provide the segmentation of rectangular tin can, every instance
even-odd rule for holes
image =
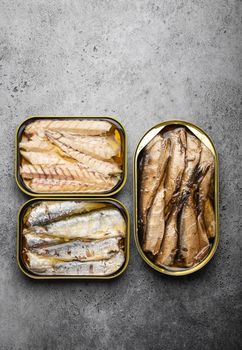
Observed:
[[[26,194],[32,197],[41,197],[45,196],[52,197],[71,197],[108,197],[114,195],[120,191],[124,187],[127,177],[127,137],[126,132],[123,126],[119,121],[112,117],[104,116],[106,117],[88,116],[31,116],[22,122],[18,127],[16,131],[16,137],[15,160],[15,176],[16,182],[19,188]],[[122,169],[121,180],[110,190],[103,192],[35,192],[30,189],[24,182],[20,174],[21,157],[20,152],[19,144],[25,128],[28,124],[37,120],[45,120],[43,119],[64,120],[87,120],[108,121],[116,127],[120,135],[121,141]]]
[[[106,198],[83,198],[79,199],[75,198],[62,198],[45,197],[41,198],[34,198],[29,200],[23,204],[19,210],[18,214],[17,225],[17,262],[20,269],[25,275],[33,279],[39,280],[60,279],[67,280],[71,279],[84,280],[108,280],[113,279],[123,274],[127,267],[129,262],[130,250],[130,218],[129,213],[127,209],[121,202],[116,199]],[[35,274],[27,268],[23,260],[22,254],[23,244],[23,238],[22,234],[23,226],[23,219],[25,214],[27,210],[31,205],[42,201],[59,201],[94,202],[107,204],[111,204],[119,210],[122,214],[126,222],[126,236],[124,240],[124,249],[125,261],[122,267],[116,272],[110,275],[104,276],[98,275],[100,276],[76,275],[39,275]]]
[[[150,129],[143,137],[140,141],[136,149],[134,156],[134,176],[133,180],[134,186],[134,236],[136,245],[139,253],[144,261],[155,270],[163,274],[174,276],[180,276],[187,275],[199,270],[207,264],[213,258],[219,242],[219,174],[218,155],[214,144],[210,137],[199,127],[189,122],[177,120],[171,120],[159,124]],[[171,269],[168,267],[156,265],[152,260],[147,257],[142,248],[141,241],[141,224],[139,221],[139,200],[140,186],[139,188],[140,163],[142,152],[146,145],[160,132],[166,127],[171,127],[169,126],[179,127],[179,126],[187,128],[192,133],[211,151],[214,157],[215,168],[214,175],[214,207],[216,227],[215,230],[215,237],[209,252],[206,258],[193,267],[189,268]]]

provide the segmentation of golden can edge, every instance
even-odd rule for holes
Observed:
[[[17,223],[17,242],[16,257],[18,266],[22,273],[32,279],[37,280],[68,280],[72,279],[77,280],[110,280],[116,278],[125,272],[127,268],[129,262],[130,254],[130,216],[128,210],[124,204],[118,200],[113,198],[92,198],[88,197],[84,198],[76,198],[70,197],[68,198],[64,197],[60,198],[46,197],[36,198],[32,198],[23,204],[21,206],[18,212]],[[110,203],[114,204],[117,208],[122,210],[125,215],[124,219],[125,218],[127,226],[127,230],[125,240],[125,262],[121,269],[115,273],[111,275],[105,276],[46,276],[40,276],[36,275],[27,269],[22,261],[21,254],[21,243],[20,245],[21,236],[22,222],[23,212],[33,203],[40,201],[58,201],[70,201],[68,200],[76,201],[82,201],[97,202]]]
[[[127,153],[127,134],[125,129],[122,123],[114,117],[108,116],[30,116],[20,123],[16,130],[15,141],[15,180],[17,184],[21,191],[30,196],[35,198],[38,197],[45,197],[45,196],[58,198],[61,197],[103,197],[103,198],[112,196],[116,194],[121,191],[125,184],[127,179],[128,164]],[[32,120],[36,120],[38,119],[91,119],[108,120],[113,124],[117,126],[123,135],[123,177],[119,184],[117,185],[115,189],[104,193],[98,192],[94,193],[82,192],[75,192],[43,193],[32,192],[25,186],[23,181],[20,181],[20,175],[19,170],[20,166],[19,147],[19,141],[22,134],[21,130],[26,124]]]
[[[219,230],[219,171],[218,154],[215,147],[214,143],[211,138],[203,129],[192,123],[187,121],[181,120],[170,120],[168,121],[162,122],[154,126],[145,133],[139,142],[137,146],[134,154],[133,163],[133,177],[134,205],[134,233],[135,243],[139,253],[142,258],[147,264],[160,273],[172,276],[182,276],[191,274],[199,270],[207,264],[211,260],[215,253],[217,249],[220,235]],[[169,125],[181,125],[186,127],[190,130],[204,143],[204,139],[209,140],[209,148],[212,152],[214,156],[215,162],[215,167],[214,178],[215,182],[214,189],[214,201],[216,224],[216,233],[212,247],[207,257],[194,267],[178,271],[174,271],[155,265],[144,253],[139,241],[138,232],[138,163],[137,163],[139,154],[142,150],[149,142],[156,135],[165,127]],[[202,139],[197,135],[203,135]]]

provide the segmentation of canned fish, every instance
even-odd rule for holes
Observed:
[[[23,273],[34,279],[109,279],[117,277],[124,272],[128,264],[129,256],[130,233],[129,229],[130,221],[128,211],[119,201],[112,199],[72,199],[64,198],[58,199],[46,198],[28,200],[20,209],[18,219],[17,248],[17,256],[18,264]]]
[[[192,273],[205,266],[215,253],[219,241],[218,208],[218,156],[213,143],[207,134],[200,128],[188,122],[180,121],[167,121],[156,126],[146,133],[138,145],[134,159],[135,227],[135,239],[138,250],[142,258],[152,267],[161,273],[178,276]]]
[[[16,139],[16,181],[21,190],[27,194],[34,197],[46,195],[51,196],[92,196],[97,195],[101,197],[112,195],[120,191],[126,181],[127,167],[127,143],[125,130],[119,122],[109,117],[30,117],[21,124],[17,130]]]

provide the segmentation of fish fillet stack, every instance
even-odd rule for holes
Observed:
[[[142,234],[142,246],[148,257],[160,266],[188,268],[197,264],[208,254],[212,240],[215,236],[215,216],[213,204],[214,198],[213,182],[214,178],[214,157],[210,150],[194,135],[184,127],[176,127],[171,129],[167,129],[153,138],[143,151],[141,161],[142,172],[139,181],[140,190],[139,195],[139,223]]]
[[[23,240],[23,245],[22,256],[25,264],[30,271],[38,275],[52,275],[105,276],[113,274],[121,268],[125,260],[124,250],[126,231],[126,223],[122,214],[114,205],[102,203],[75,201],[41,201],[29,208],[24,217],[22,236]]]
[[[122,164],[121,135],[115,126],[109,122],[104,120],[93,120],[85,119],[81,120],[45,119],[39,119],[27,125],[24,131],[21,141],[19,145],[21,157],[21,161],[20,174],[24,182],[32,191],[40,193],[62,192],[71,192],[98,193],[110,191],[120,182],[122,171]]]

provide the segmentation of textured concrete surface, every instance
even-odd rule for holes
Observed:
[[[241,80],[239,62],[241,55],[241,20],[238,1],[226,0],[104,1],[0,0],[0,62],[1,66],[0,97],[0,151],[1,159],[0,178],[1,201],[0,286],[0,349],[180,349],[239,349],[241,345],[239,322],[241,318],[240,270],[239,197],[241,170],[238,163],[241,102]],[[184,119],[196,123],[210,133],[219,151],[220,161],[221,242],[215,257],[208,266],[196,274],[183,278],[164,277],[151,269],[139,258],[132,235],[130,264],[124,276],[112,282],[52,281],[35,282],[22,275],[16,264],[16,219],[19,206],[27,199],[16,186],[14,178],[14,138],[16,126],[30,115],[112,115],[118,117],[126,127],[129,138],[129,176],[126,186],[118,197],[132,210],[132,155],[139,140],[148,129],[159,122],[169,119]]]

